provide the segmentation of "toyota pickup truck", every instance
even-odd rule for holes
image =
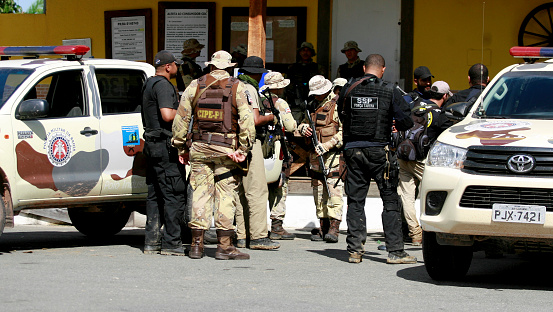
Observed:
[[[141,116],[142,90],[143,82],[155,72],[153,66],[140,62],[107,59],[81,58],[90,49],[86,46],[55,46],[51,47],[0,47],[0,156],[0,196],[0,235],[6,226],[13,227],[13,217],[23,209],[57,207],[67,207],[69,216],[73,224],[81,233],[92,236],[112,235],[119,232],[125,225],[132,211],[143,211],[147,190],[145,182],[145,159],[142,153],[144,142]],[[58,55],[50,59],[29,58],[40,55]],[[8,59],[13,55],[24,55],[25,59]]]

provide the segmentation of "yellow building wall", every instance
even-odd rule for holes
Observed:
[[[452,90],[460,90],[468,88],[468,70],[473,64],[482,62],[488,67],[490,79],[507,65],[524,62],[520,59],[511,57],[509,53],[510,47],[518,45],[518,32],[523,20],[535,7],[550,1],[544,0],[509,1],[501,0],[488,0],[484,1],[468,0],[416,0],[414,16],[414,37],[413,68],[423,65],[428,66],[434,76],[434,81],[443,80],[449,83]]]
[[[0,14],[0,46],[24,46],[47,45],[61,45],[63,39],[72,39],[91,38],[92,55],[97,58],[105,58],[105,44],[104,11],[142,9],[152,9],[153,44],[154,54],[158,51],[158,2],[143,0],[105,0],[83,1],[59,0],[47,0],[46,5],[46,14],[37,15],[23,14]],[[267,7],[307,7],[307,21],[306,38],[316,46],[317,42],[317,1],[309,0],[267,0]],[[216,50],[222,49],[222,7],[249,7],[249,0],[222,0],[214,1],[201,0],[189,2],[216,2]],[[170,2],[188,2],[186,1],[166,1]]]

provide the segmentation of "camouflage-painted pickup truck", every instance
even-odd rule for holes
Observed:
[[[0,235],[5,226],[13,227],[13,218],[21,209],[59,207],[68,207],[69,216],[74,226],[82,233],[93,236],[111,235],[120,231],[127,221],[131,212],[143,209],[146,194],[144,157],[141,152],[143,147],[141,112],[141,91],[143,83],[147,77],[154,75],[154,68],[147,63],[105,59],[86,59],[78,57],[88,51],[87,46],[63,46],[59,47],[0,47],[0,55],[4,56],[0,64],[0,196]],[[64,54],[66,58],[48,59],[19,59],[7,60],[6,55],[45,54]]]

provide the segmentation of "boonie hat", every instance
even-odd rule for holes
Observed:
[[[449,84],[444,81],[437,81],[433,83],[430,90],[433,92],[441,94],[447,94],[450,96],[454,95],[453,94],[450,90]]]
[[[250,56],[245,59],[241,68],[240,69],[241,72],[245,72],[255,74],[267,73],[269,71],[268,70],[264,68],[264,64],[262,59],[260,57],[256,56]]]
[[[332,89],[332,82],[331,82],[323,76],[321,75],[314,75],[309,81],[309,89],[310,91],[308,95],[320,95],[324,94],[328,92]]]
[[[154,64],[153,62],[154,67],[157,67],[174,62],[179,65],[183,63],[183,61],[181,60],[177,60],[174,55],[170,52],[166,50],[162,50],[157,53],[154,58]]]
[[[198,40],[193,38],[194,39],[189,39],[184,41],[183,46],[183,50],[180,52],[185,55],[186,55],[201,51],[205,46],[205,45],[199,43]]]
[[[205,63],[206,66],[210,65],[214,65],[216,68],[221,69],[225,69],[229,67],[235,66],[237,64],[231,62],[232,56],[227,51],[221,50],[214,53],[211,58],[211,61]]]
[[[311,50],[312,56],[315,56],[316,54],[315,50],[312,43],[307,42],[303,42],[298,49],[298,51],[302,50],[303,48],[307,48]]]
[[[289,79],[285,79],[281,73],[279,72],[270,72],[265,75],[264,82],[265,80],[265,85],[260,88],[261,90],[268,89],[279,89],[284,88],[290,84],[290,80]]]
[[[234,47],[232,52],[236,52],[245,56],[247,56],[247,46],[244,44],[239,44],[238,46]]]
[[[353,41],[347,41],[344,45],[344,46],[341,50],[342,53],[344,53],[348,50],[350,49],[354,49],[358,52],[362,52],[362,51],[358,46],[357,42]]]
[[[343,87],[347,82],[347,79],[343,78],[337,78],[333,81],[332,86],[333,89],[337,86]]]
[[[433,76],[427,66],[418,66],[414,71],[414,78],[417,79],[425,79],[430,77],[434,78],[434,76]]]

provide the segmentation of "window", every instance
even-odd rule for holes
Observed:
[[[33,71],[31,70],[12,68],[4,68],[0,70],[0,109],[4,104],[14,92]]]
[[[49,110],[47,118],[74,117],[88,115],[86,107],[83,76],[81,70],[74,70],[59,72],[45,77],[38,83],[25,95],[24,100],[33,99],[42,99],[47,101],[49,105]]]
[[[143,71],[133,70],[109,69],[96,69],[96,75],[100,93],[102,112],[105,115],[121,113],[141,112],[142,96],[142,87],[145,80]]]

